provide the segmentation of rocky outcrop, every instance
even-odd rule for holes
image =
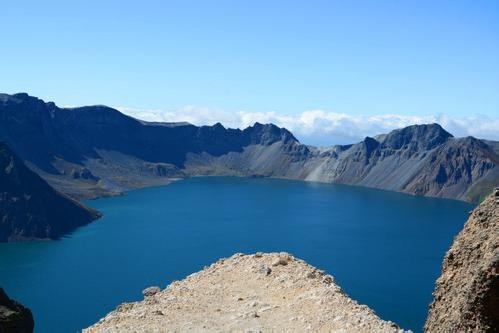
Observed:
[[[58,190],[77,199],[117,194],[129,189],[168,183],[171,179],[194,175],[227,175],[277,177],[363,186],[396,191],[419,195],[450,198],[478,202],[491,186],[499,186],[499,143],[471,138],[455,138],[438,124],[414,125],[372,138],[368,137],[356,144],[319,149],[301,144],[289,131],[271,124],[256,124],[243,130],[225,128],[220,124],[199,127],[184,123],[153,123],[136,120],[106,106],[93,106],[77,108],[59,108],[54,104],[23,94],[8,95],[0,94],[0,140],[4,140],[29,166]]]
[[[489,191],[491,187],[499,185],[498,176],[498,172],[499,158],[490,147],[482,141],[471,137],[465,138],[453,139],[429,153],[426,162],[419,172],[405,185],[404,190],[410,193],[442,197],[464,199],[468,201],[475,202],[479,201]]]
[[[195,331],[229,331],[300,332],[304,331],[319,332],[343,331],[354,332],[394,332],[401,331],[394,323],[381,320],[371,309],[352,300],[335,283],[333,278],[325,273],[286,253],[274,253],[266,254],[258,253],[254,255],[237,254],[227,259],[222,259],[201,271],[191,275],[181,281],[174,282],[161,292],[157,286],[144,290],[145,299],[141,302],[121,304],[98,323],[82,331],[87,333],[102,332],[147,332],[170,331],[174,332]]]
[[[0,290],[0,332],[5,333],[29,333],[33,332],[34,327],[34,323],[33,318],[31,311],[17,302],[9,298],[5,292],[1,287]]]
[[[0,142],[0,241],[14,241],[30,239],[53,239],[73,230],[78,227],[89,223],[100,216],[98,212],[86,208],[50,187],[43,179],[28,168],[24,164],[6,145]]]
[[[441,276],[437,280],[433,301],[430,307],[429,315],[425,327],[425,332],[499,332],[499,189],[495,189],[494,193],[485,199],[471,214],[463,229],[455,239],[451,248],[447,253],[444,260]]]

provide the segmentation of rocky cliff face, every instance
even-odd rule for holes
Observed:
[[[285,144],[278,142],[266,147],[255,145],[245,147],[242,152],[232,152],[216,157],[205,154],[188,154],[186,165],[186,172],[191,174],[208,173],[227,174],[236,173],[259,175],[363,186],[396,191],[419,195],[450,198],[476,202],[492,187],[499,185],[499,157],[492,147],[483,141],[471,137],[465,138],[454,138],[438,124],[415,125],[374,138],[367,137],[360,143],[347,146],[334,146],[327,149],[319,149],[305,146],[295,141]]]
[[[0,95],[0,140],[4,140],[33,169],[57,189],[77,199],[116,194],[128,189],[167,183],[170,179],[194,175],[229,175],[278,177],[364,186],[422,195],[451,198],[477,202],[491,186],[499,186],[499,143],[471,138],[456,139],[437,124],[411,126],[372,138],[368,138],[357,144],[320,149],[303,145],[287,130],[273,125],[256,124],[243,130],[225,128],[220,124],[199,127],[188,124],[150,123],[136,120],[108,107],[99,106],[65,109],[24,94]]]
[[[137,331],[142,332],[173,331],[177,332],[192,331],[226,332],[230,331],[299,332],[305,331],[318,332],[344,331],[353,332],[402,332],[394,323],[381,320],[371,309],[352,300],[335,284],[333,278],[325,273],[286,253],[274,253],[266,254],[258,253],[254,255],[237,254],[227,259],[222,259],[201,271],[191,275],[181,281],[174,282],[162,291],[156,287],[147,288],[144,292],[145,300],[141,302],[121,304],[118,308],[94,325],[83,331],[87,333]]]
[[[424,331],[431,332],[497,332],[499,328],[499,188],[494,193],[485,199],[471,214],[463,229],[456,238],[451,248],[445,256],[441,275],[437,281],[433,299]]]
[[[12,299],[10,299],[2,288],[0,288],[0,332],[5,333],[29,333],[33,332],[34,327],[34,323],[33,318],[31,311]]]
[[[188,154],[205,154],[214,158],[233,152],[242,152],[245,147],[253,145],[268,147],[276,143],[286,145],[297,141],[290,132],[273,125],[256,125],[243,130],[235,129],[226,129],[220,124],[199,127],[188,124],[170,124],[142,122],[122,114],[116,110],[103,106],[98,106],[64,109],[25,94],[5,95],[0,95],[0,140],[4,140],[33,169],[59,190],[79,199],[115,194],[127,189],[164,183],[171,179],[185,176],[184,168]]]
[[[458,199],[475,202],[494,185],[499,184],[498,163],[498,157],[491,148],[480,140],[473,138],[456,139],[436,124],[429,125],[417,125],[394,131],[378,140],[370,139],[370,150],[366,143],[367,139],[362,143],[354,146],[340,155],[338,165],[334,173],[336,181],[344,183],[398,191],[420,195]]]
[[[52,188],[39,176],[26,167],[22,161],[4,144],[0,142],[0,241],[12,241],[39,238],[43,239],[52,238],[57,238],[79,226],[84,225],[99,217],[98,213],[83,207],[78,203],[59,193]]]

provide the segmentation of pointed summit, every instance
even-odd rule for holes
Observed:
[[[415,146],[422,149],[429,150],[441,145],[453,136],[438,124],[434,123],[432,124],[414,125],[395,130],[386,135],[383,141],[383,146],[388,148],[399,149],[410,146]]]

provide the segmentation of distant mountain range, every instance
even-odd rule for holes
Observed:
[[[53,104],[23,93],[11,95],[0,94],[0,141],[4,142],[33,170],[57,190],[77,200],[117,194],[130,189],[166,183],[172,179],[195,175],[215,175],[277,177],[363,186],[396,191],[419,195],[449,198],[477,202],[495,186],[499,185],[499,142],[481,140],[472,137],[455,138],[438,124],[414,125],[371,138],[367,137],[359,143],[321,148],[303,145],[287,130],[271,124],[256,124],[243,130],[225,128],[220,124],[200,127],[185,123],[154,123],[137,120],[106,106],[91,106],[75,108],[60,108]]]

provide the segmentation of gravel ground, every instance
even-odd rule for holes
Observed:
[[[201,271],[193,274],[181,281],[175,281],[162,291],[156,287],[147,288],[144,292],[145,299],[140,302],[122,304],[97,323],[83,331],[87,333],[100,332],[182,332],[186,331],[293,332],[312,331],[319,332],[402,332],[395,323],[381,320],[368,306],[358,304],[344,293],[331,276],[286,253],[258,253],[253,255],[236,254],[227,259],[222,259]]]

